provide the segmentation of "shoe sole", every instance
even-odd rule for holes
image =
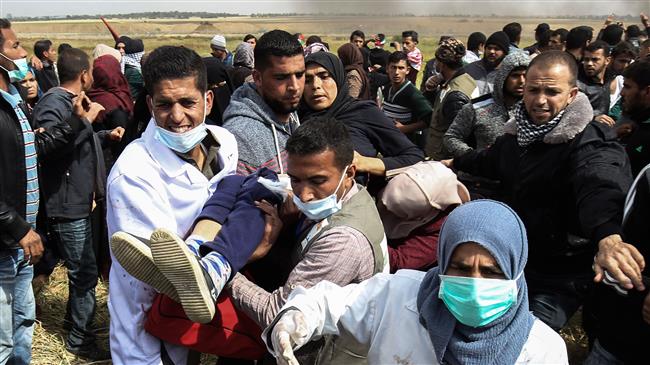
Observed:
[[[155,263],[152,256],[151,249],[143,242],[137,238],[125,232],[117,232],[111,238],[111,249],[115,258],[128,273],[137,279],[153,287],[159,292],[168,296],[173,300],[177,302],[179,301],[178,295],[173,285],[158,268]]]
[[[186,243],[173,232],[163,229],[157,229],[152,233],[150,242],[153,259],[157,267],[170,282],[174,286],[187,317],[194,322],[203,323],[209,323],[215,315],[215,304],[210,294],[210,290],[206,284],[202,269],[195,254],[189,250]]]

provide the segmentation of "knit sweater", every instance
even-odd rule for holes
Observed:
[[[492,145],[497,138],[503,134],[503,126],[510,118],[514,117],[512,109],[506,107],[504,102],[503,87],[508,76],[515,68],[528,65],[529,61],[527,56],[520,52],[515,55],[506,57],[499,68],[495,72],[493,92],[474,99],[461,109],[444,136],[444,143],[446,148],[455,158],[475,148],[480,150]]]

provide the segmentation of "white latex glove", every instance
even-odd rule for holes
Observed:
[[[293,347],[300,347],[309,341],[309,336],[307,328],[307,324],[305,319],[303,313],[298,310],[290,310],[285,312],[273,328],[271,336],[272,344],[275,354],[277,360],[279,365],[299,365],[293,351]]]

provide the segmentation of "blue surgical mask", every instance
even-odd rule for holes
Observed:
[[[152,112],[152,117],[156,126],[156,133],[155,138],[168,147],[173,150],[180,153],[186,153],[198,145],[207,135],[208,131],[205,123],[206,113],[206,108],[207,100],[204,100],[204,104],[203,121],[198,125],[186,132],[182,133],[177,133],[169,131],[159,126],[156,122],[155,117]]]
[[[302,213],[311,220],[319,221],[334,214],[342,209],[342,202],[337,199],[337,193],[346,175],[348,167],[347,165],[344,170],[341,178],[334,193],[327,197],[316,201],[302,202],[301,200],[297,195],[293,194],[293,202]]]
[[[16,59],[18,60],[13,60],[9,58],[4,54],[0,53],[0,55],[15,64],[18,69],[10,71],[1,66],[0,67],[2,69],[7,73],[10,79],[10,83],[22,81],[30,70],[26,58]]]
[[[460,322],[471,327],[480,327],[489,324],[500,317],[517,302],[517,280],[491,279],[464,277],[456,276],[440,275],[441,283],[438,296],[445,304],[454,317]]]

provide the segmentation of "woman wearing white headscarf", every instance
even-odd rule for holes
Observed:
[[[559,335],[531,314],[528,307],[527,287],[523,273],[528,253],[525,227],[514,211],[503,203],[489,200],[479,200],[461,205],[450,214],[442,229],[438,248],[439,266],[426,273],[408,270],[399,271],[395,275],[379,274],[366,281],[341,288],[328,282],[322,282],[308,290],[301,287],[294,290],[284,308],[262,335],[269,349],[277,358],[280,364],[297,364],[292,352],[315,337],[329,335],[333,337],[335,351],[325,354],[324,361],[337,364],[359,363],[360,358],[369,364],[403,363],[422,364],[568,364],[566,346]]]

